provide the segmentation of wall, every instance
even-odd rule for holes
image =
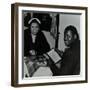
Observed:
[[[53,39],[53,38],[50,33],[50,32],[43,31],[44,34],[50,46],[50,50],[51,49],[55,47],[55,39]]]
[[[50,86],[46,86],[30,87],[18,88],[14,88],[10,86],[11,78],[10,80],[11,76],[11,3],[18,2],[34,3],[50,4],[56,4],[60,5],[58,4],[64,5],[85,6],[89,6],[89,10],[90,9],[89,2],[90,0],[1,0],[0,3],[0,90],[17,90],[15,89],[20,90],[39,90],[37,89],[42,90],[73,90],[71,89],[76,90],[89,90],[90,86],[90,77],[89,79],[89,83],[81,84],[74,84],[60,85]],[[90,76],[90,70],[88,70],[89,72],[88,71],[88,76]],[[90,19],[90,15],[87,15],[89,16],[88,19],[89,21]],[[88,33],[90,33],[90,26],[89,29]],[[90,47],[88,47],[88,52],[90,49]],[[89,59],[88,64],[90,64],[90,61]],[[90,46],[90,42],[88,43],[89,45],[87,46]],[[88,66],[90,69],[90,65]],[[90,39],[90,34],[89,37]],[[90,14],[90,12],[88,13]]]

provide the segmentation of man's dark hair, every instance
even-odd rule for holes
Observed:
[[[65,28],[64,35],[69,31],[71,31],[73,36],[76,35],[76,40],[79,40],[79,37],[76,27],[75,27],[71,25],[70,25]]]

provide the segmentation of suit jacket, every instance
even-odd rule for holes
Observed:
[[[28,56],[29,55],[29,51],[33,49],[34,50],[37,52],[37,55],[41,55],[49,51],[50,49],[50,47],[43,33],[41,32],[39,32],[37,33],[35,43],[32,42],[32,39],[31,34],[29,29],[27,30],[25,30],[24,33],[24,56]]]
[[[60,69],[56,67],[56,66],[51,59],[51,62],[50,67],[52,71],[54,76],[61,75],[76,75],[80,74],[80,41],[77,41],[71,45],[70,48],[66,49],[63,55]]]

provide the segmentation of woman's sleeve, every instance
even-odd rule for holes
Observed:
[[[42,38],[43,38],[42,42],[44,51],[45,53],[49,51],[50,50],[50,46],[45,36],[43,35],[45,34],[42,34]]]
[[[41,32],[38,37],[39,37],[39,45],[40,49],[38,50],[42,53],[40,54],[46,53],[50,50],[50,46],[47,40],[46,39],[46,38],[42,32]]]

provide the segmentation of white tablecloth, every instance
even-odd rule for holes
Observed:
[[[52,73],[49,67],[39,67],[35,73],[34,72],[33,77],[42,76],[52,76]]]

